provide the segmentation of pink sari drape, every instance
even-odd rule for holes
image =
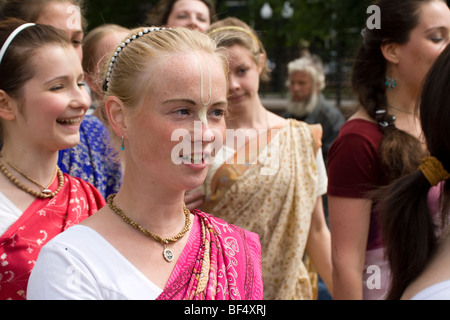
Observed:
[[[26,291],[29,277],[41,248],[51,239],[68,228],[79,223],[94,213],[104,205],[105,201],[96,188],[84,181],[64,174],[65,182],[60,192],[53,199],[36,199],[19,218],[0,238],[0,300],[26,300]],[[54,191],[57,187],[58,178],[50,188]]]
[[[263,298],[263,290],[261,264],[261,248],[258,235],[229,224],[224,221],[194,209],[195,219],[188,242],[174,269],[163,293],[159,296],[157,300],[259,300]]]

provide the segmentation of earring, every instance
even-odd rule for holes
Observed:
[[[387,75],[386,78],[385,84],[386,88],[390,91],[396,87],[397,85],[397,79],[388,77]]]
[[[123,151],[125,150],[124,140],[124,136],[122,136],[122,140],[121,149],[120,147],[121,151]]]

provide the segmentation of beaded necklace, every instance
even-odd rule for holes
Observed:
[[[164,247],[163,254],[164,259],[168,262],[171,262],[174,258],[174,253],[166,246],[171,242],[175,242],[182,238],[186,234],[190,227],[191,222],[190,217],[190,212],[185,205],[183,209],[185,216],[185,225],[179,233],[173,237],[169,238],[162,238],[143,227],[134,221],[130,218],[119,208],[115,204],[113,200],[117,194],[112,194],[108,196],[107,201],[109,207],[127,223],[147,236],[150,237],[156,241],[163,244]]]
[[[58,166],[56,172],[56,176],[58,176],[58,187],[53,193],[48,187],[44,187],[35,180],[30,177],[21,171],[16,167],[8,162],[7,163],[15,170],[28,180],[33,183],[40,187],[42,190],[39,192],[31,189],[27,186],[20,182],[18,178],[13,175],[5,166],[1,161],[0,164],[0,171],[14,184],[20,189],[32,195],[37,198],[44,199],[52,198],[57,195],[62,188],[64,184],[64,176],[62,172]],[[50,183],[50,186],[53,181]]]

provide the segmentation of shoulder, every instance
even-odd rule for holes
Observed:
[[[328,155],[328,160],[331,161],[334,157],[355,158],[361,159],[369,157],[374,158],[372,159],[378,158],[379,150],[383,135],[377,124],[361,119],[351,119],[344,124],[341,128],[338,136],[331,146]]]
[[[272,112],[267,110],[267,120],[270,128],[280,128],[286,125],[287,121],[287,119],[276,114]]]
[[[259,235],[253,232],[244,229],[238,226],[231,224],[220,218],[212,216],[212,215],[199,210],[193,210],[193,213],[200,217],[202,219],[204,219],[210,223],[212,227],[216,230],[218,235],[227,237],[233,235],[238,238],[242,241],[246,243],[260,248],[260,244]]]
[[[292,119],[288,119],[286,128],[291,128],[295,132],[297,132],[299,136],[303,136],[311,142],[315,152],[316,152],[322,147],[323,129],[322,124],[309,124],[303,121]]]
[[[446,280],[448,281],[443,281],[432,285],[418,292],[411,297],[411,300],[448,300],[450,296],[450,280]],[[402,299],[407,297],[410,292],[406,291]]]
[[[27,298],[33,300],[74,300],[79,299],[88,300],[101,298],[101,293],[99,287],[96,283],[104,273],[96,272],[98,266],[111,264],[118,265],[113,259],[106,245],[100,241],[96,233],[87,227],[76,225],[52,238],[41,250],[30,277],[28,287]]]
[[[355,118],[347,120],[341,128],[338,138],[343,139],[360,139],[369,141],[369,142],[377,144],[380,143],[383,137],[383,133],[377,124],[368,120],[360,118]]]

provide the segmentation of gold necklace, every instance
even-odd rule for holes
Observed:
[[[45,199],[52,198],[57,195],[62,188],[64,184],[64,176],[62,172],[58,166],[56,170],[56,174],[58,177],[58,188],[53,192],[47,188],[41,185],[11,164],[8,161],[7,163],[23,176],[30,181],[39,186],[43,189],[40,193],[36,191],[31,189],[18,180],[12,173],[8,171],[4,164],[0,161],[0,171],[13,183],[20,189],[36,197],[41,199]]]
[[[145,228],[135,222],[130,218],[119,208],[115,204],[113,200],[117,194],[112,194],[107,197],[107,202],[110,208],[117,214],[127,223],[141,232],[147,236],[151,237],[156,241],[162,243],[164,247],[163,254],[164,259],[168,262],[172,261],[174,257],[173,252],[166,246],[171,242],[175,242],[182,238],[186,234],[190,227],[191,222],[190,217],[190,212],[185,205],[183,209],[185,216],[185,225],[179,233],[173,237],[164,239]]]

